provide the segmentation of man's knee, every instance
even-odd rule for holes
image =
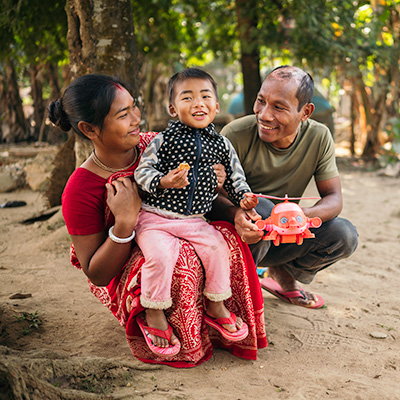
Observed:
[[[262,219],[265,219],[269,217],[271,213],[273,206],[274,208],[274,204],[271,200],[264,198],[260,197],[258,198],[259,202],[255,209],[257,212],[257,213],[261,215]]]
[[[327,222],[331,224],[329,225],[330,234],[335,241],[341,245],[341,251],[344,257],[348,257],[356,250],[358,243],[358,233],[356,228],[349,220],[342,218],[335,218],[334,220]]]

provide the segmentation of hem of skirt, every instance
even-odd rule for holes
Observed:
[[[187,361],[169,361],[155,360],[136,357],[139,360],[145,363],[154,364],[161,364],[176,368],[193,368],[198,366],[209,360],[212,357],[213,353],[212,348],[207,355],[206,353],[200,360],[195,363],[194,363]]]

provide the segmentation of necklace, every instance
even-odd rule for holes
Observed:
[[[96,155],[94,149],[91,155],[93,162],[100,168],[106,171],[114,173],[117,172],[123,171],[133,166],[137,160],[138,156],[138,152],[136,146],[134,149],[135,154],[133,160],[129,165],[122,168],[112,168],[104,164],[100,161]]]

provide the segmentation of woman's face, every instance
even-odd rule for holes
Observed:
[[[104,120],[103,127],[99,137],[100,140],[103,145],[111,149],[129,149],[136,146],[140,140],[140,134],[139,124],[141,120],[141,114],[133,98],[126,89],[120,86],[116,86],[116,90],[115,97],[108,114]]]

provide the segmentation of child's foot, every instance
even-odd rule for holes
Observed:
[[[145,313],[147,326],[151,328],[155,328],[164,331],[168,330],[168,323],[165,316],[163,310],[146,309]],[[174,345],[179,342],[178,338],[172,333],[171,338],[169,344],[168,339],[153,335],[150,335],[152,341],[155,346],[160,347],[167,348],[170,344]]]
[[[206,313],[209,317],[214,318],[229,318],[231,314],[229,310],[224,305],[223,301],[215,302],[209,301]],[[243,321],[240,317],[236,317],[236,324],[222,324],[221,326],[229,332],[233,333],[241,329],[243,325]]]

